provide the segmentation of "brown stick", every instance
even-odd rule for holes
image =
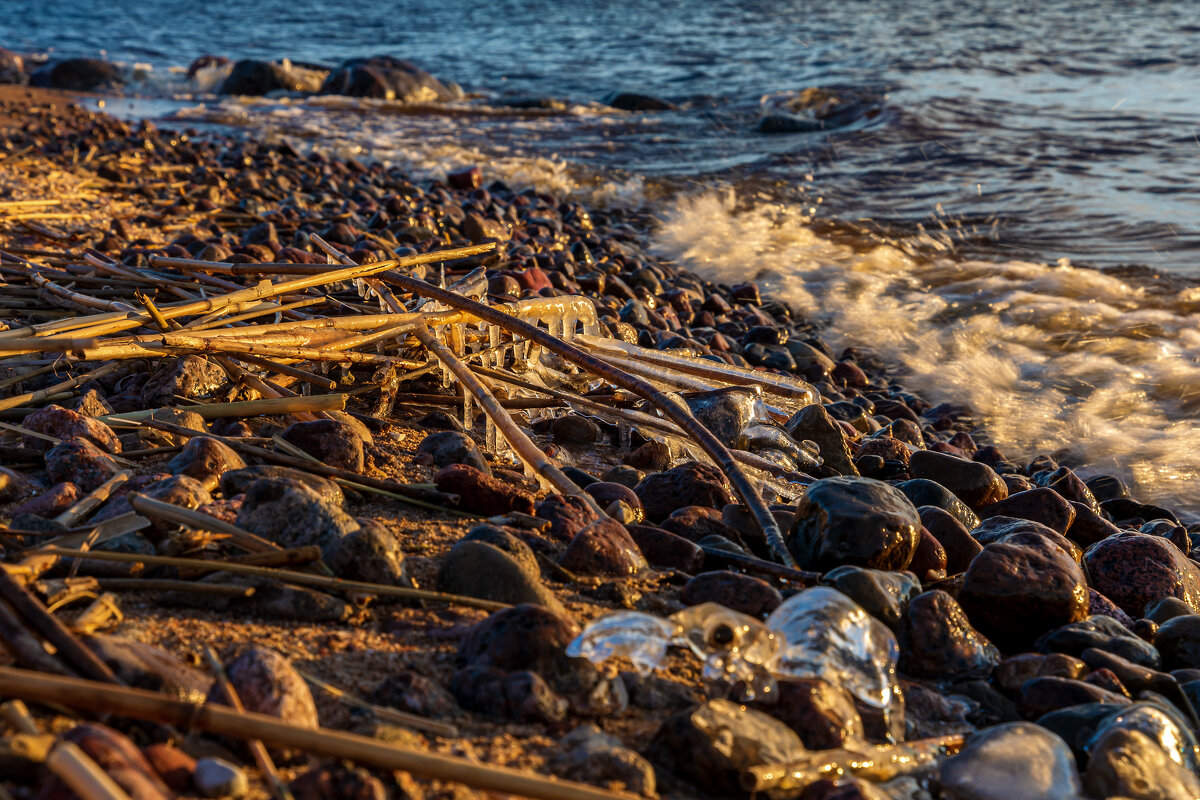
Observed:
[[[46,767],[73,791],[82,800],[130,800],[129,795],[80,748],[70,741],[59,741],[46,759]]]
[[[75,674],[48,652],[42,642],[19,617],[9,603],[0,599],[0,637],[19,663],[40,672],[63,675]]]
[[[208,569],[212,571],[251,575],[278,581],[319,587],[335,591],[426,600],[466,606],[492,611],[510,608],[508,604],[434,591],[340,579],[287,570],[266,568],[227,562],[217,562],[192,558],[143,555],[102,551],[87,551],[52,548],[39,552],[59,556],[72,556],[93,560],[123,563],[138,563],[150,566],[170,566]]]
[[[314,545],[301,547],[275,550],[269,552],[255,553],[223,559],[225,562],[264,567],[276,567],[301,566],[318,562],[321,557],[320,548]],[[189,580],[212,571],[203,569],[179,569],[180,579]]]
[[[62,657],[83,675],[118,685],[123,683],[104,662],[89,649],[59,620],[47,611],[40,601],[21,585],[5,570],[0,570],[0,593],[29,624],[58,650]]]
[[[189,411],[193,411],[206,420],[230,417],[267,416],[290,414],[305,411],[327,411],[344,409],[347,395],[343,394],[317,395],[273,398],[225,403],[199,404],[185,407]],[[146,409],[144,410],[107,415],[96,418],[105,423],[112,421],[145,421],[160,409]],[[209,435],[194,431],[192,435]]]
[[[212,703],[200,706],[143,690],[114,687],[93,681],[41,675],[27,670],[0,667],[0,694],[41,703],[54,703],[198,730],[241,740],[256,738],[274,747],[297,749],[336,759],[345,759],[379,769],[404,771],[422,777],[453,782],[489,791],[513,794],[538,800],[636,800],[636,795],[610,791],[577,782],[555,779],[505,767],[473,763],[465,759],[411,749],[366,737],[322,728],[304,728],[288,725],[271,716],[248,712],[241,713]]]
[[[252,597],[255,593],[255,588],[234,584],[220,584],[183,580],[136,578],[101,578],[97,580],[102,589],[116,591],[172,592],[176,591],[189,593],[233,597]]]
[[[146,516],[188,526],[200,530],[228,534],[232,543],[251,553],[261,553],[277,551],[281,549],[278,545],[239,527],[199,511],[185,508],[153,499],[138,493],[130,493],[129,497],[130,505],[137,511]]]

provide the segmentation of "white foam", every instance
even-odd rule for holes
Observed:
[[[711,193],[677,199],[667,210],[653,241],[655,251],[710,279],[733,282],[756,278],[772,294],[828,325],[827,337],[838,346],[858,345],[870,348],[906,374],[902,382],[932,402],[957,401],[976,410],[993,441],[1012,459],[1040,453],[1069,453],[1074,461],[1089,465],[1083,473],[1108,472],[1130,480],[1137,499],[1181,504],[1187,511],[1200,511],[1200,430],[1193,418],[1200,405],[1200,340],[1191,293],[1160,295],[1094,270],[1023,262],[919,261],[888,245],[860,254],[815,235],[801,209],[763,203],[740,208],[731,194]]]

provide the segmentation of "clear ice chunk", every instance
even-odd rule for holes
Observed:
[[[865,704],[889,712],[898,702],[896,668],[899,652],[897,641],[890,629],[870,615],[847,596],[829,587],[818,586],[803,590],[782,603],[766,620],[766,625],[781,639],[780,652],[774,671],[778,675],[820,678],[834,685],[840,685]]]
[[[667,619],[641,612],[627,611],[607,615],[591,623],[568,645],[566,652],[568,656],[586,658],[597,665],[612,657],[621,656],[628,658],[640,674],[646,674],[662,664],[668,648],[681,632],[679,625]]]

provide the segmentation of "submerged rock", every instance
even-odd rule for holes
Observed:
[[[389,56],[376,56],[368,58],[359,58],[348,60],[332,71],[320,86],[320,94],[335,94],[359,97],[367,97],[411,103],[437,102],[454,99],[455,93],[435,77],[409,62]]]

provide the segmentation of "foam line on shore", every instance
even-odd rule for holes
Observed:
[[[1160,295],[1096,270],[1016,261],[917,261],[888,245],[860,254],[816,236],[800,208],[766,204],[739,206],[733,194],[712,192],[677,199],[667,207],[653,241],[656,252],[708,278],[731,283],[752,278],[805,315],[827,324],[826,336],[835,343],[869,348],[896,366],[906,385],[931,400],[969,403],[996,444],[1011,458],[1051,452],[1087,473],[1109,472],[1130,481],[1138,498],[1200,507],[1200,428],[1193,419],[1200,406],[1200,335],[1192,315],[1200,302],[1195,290]]]

